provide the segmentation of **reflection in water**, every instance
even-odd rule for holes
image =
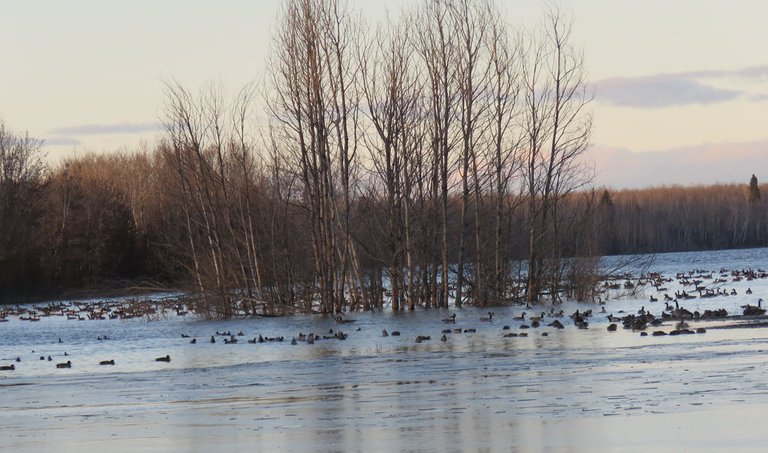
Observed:
[[[201,321],[171,317],[151,323],[142,320],[73,322],[51,317],[32,324],[13,319],[0,325],[0,365],[20,357],[16,371],[0,373],[0,426],[4,435],[3,449],[11,451],[155,450],[362,451],[520,451],[541,450],[580,451],[688,447],[695,449],[717,448],[760,449],[760,434],[742,428],[768,407],[765,354],[768,349],[768,329],[711,329],[705,334],[674,337],[642,337],[630,331],[606,332],[607,319],[594,315],[587,330],[578,330],[564,317],[565,330],[543,327],[527,329],[528,337],[503,337],[506,332],[521,332],[518,307],[497,308],[492,322],[477,321],[486,312],[469,308],[457,311],[456,325],[439,322],[448,315],[440,310],[395,314],[359,314],[347,340],[318,340],[315,345],[289,343],[299,333],[325,334],[340,327],[329,318],[304,316],[281,319]],[[217,331],[244,331],[244,338],[286,336],[286,342],[227,345],[202,341]],[[686,301],[686,306],[698,311],[726,306],[730,311],[753,300],[744,295],[720,299]],[[642,304],[658,313],[663,305],[650,306],[644,293],[633,299],[608,301],[608,313],[635,312]],[[741,295],[749,285],[757,298],[768,296],[768,284],[761,281],[733,284]],[[66,352],[73,369],[54,369]],[[383,329],[403,331],[402,337],[380,337]],[[596,305],[563,304],[566,313]],[[463,329],[440,342],[442,329]],[[171,363],[156,363],[154,357],[171,355]],[[416,345],[416,335],[429,335],[433,339]],[[114,358],[115,366],[101,367],[97,362]],[[717,442],[706,440],[717,428]],[[199,339],[193,346],[182,334]],[[38,359],[52,354],[53,363]],[[708,328],[717,322],[698,323]]]

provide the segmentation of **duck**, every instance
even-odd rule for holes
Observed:
[[[0,371],[8,371],[15,370],[15,365],[13,364],[5,366],[0,366]]]
[[[163,357],[159,357],[155,359],[155,361],[160,362],[170,362],[171,360],[170,356],[168,355],[167,355]]]
[[[443,319],[442,322],[447,323],[455,323],[456,321],[456,313],[452,313],[450,316],[450,317]]]
[[[480,321],[487,322],[491,322],[494,314],[493,312],[488,312],[488,317],[482,317],[481,316]]]
[[[72,363],[70,362],[72,361],[68,361],[65,363],[60,363],[56,364],[56,367],[59,368],[71,368]]]
[[[108,360],[100,361],[99,365],[115,365],[115,363],[114,359],[112,359]]]

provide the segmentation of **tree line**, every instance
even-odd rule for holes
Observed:
[[[588,145],[592,122],[582,53],[572,44],[570,20],[557,9],[546,9],[543,23],[531,30],[518,30],[503,22],[490,0],[424,0],[397,19],[370,26],[344,2],[334,0],[287,0],[279,19],[263,85],[249,85],[234,95],[213,84],[195,92],[172,80],[165,84],[162,142],[153,149],[114,155],[95,155],[70,159],[51,169],[41,157],[42,142],[1,127],[0,142],[0,296],[18,296],[142,280],[187,291],[190,306],[204,317],[380,309],[398,310],[468,304],[484,305],[564,297],[589,298],[595,289],[598,255],[654,248],[661,238],[629,221],[655,208],[649,191],[600,192],[590,189],[592,174],[583,155]],[[715,225],[713,229],[681,239],[673,247],[695,247],[701,233],[712,241]],[[751,224],[739,241],[760,240],[759,227]],[[679,200],[690,211],[699,211],[698,196]],[[666,218],[658,211],[657,224],[677,224],[679,218]],[[733,203],[733,199],[713,197],[706,202]]]
[[[595,219],[602,252],[611,255],[724,249],[735,248],[762,247],[768,245],[768,206],[761,196],[766,186],[759,186],[756,176],[752,175],[748,185],[724,184],[691,187],[671,186],[634,190],[602,191],[597,204]]]

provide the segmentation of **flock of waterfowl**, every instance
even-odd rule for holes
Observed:
[[[156,299],[144,299],[133,298],[125,300],[81,301],[51,302],[43,305],[39,304],[28,306],[18,305],[0,306],[0,322],[8,321],[8,317],[15,317],[22,321],[28,321],[35,322],[47,317],[66,317],[66,319],[79,321],[117,319],[121,320],[139,318],[163,317],[172,314],[183,316],[188,313],[184,305],[174,298]]]
[[[744,317],[763,317],[766,312],[761,299],[757,299],[757,305],[741,305],[741,315],[733,316],[724,308],[691,311],[681,306],[681,301],[699,298],[729,297],[738,295],[737,289],[726,290],[723,286],[728,283],[768,277],[765,271],[740,270],[732,271],[721,269],[719,276],[711,272],[694,271],[675,275],[677,284],[688,289],[675,291],[673,298],[667,291],[666,285],[675,281],[658,274],[649,274],[633,281],[627,275],[623,284],[614,282],[604,284],[606,290],[634,290],[648,284],[655,288],[659,297],[649,296],[649,308],[663,299],[664,307],[657,316],[644,305],[633,314],[619,310],[615,314],[606,312],[604,300],[598,300],[599,312],[595,313],[593,308],[584,310],[580,308],[569,314],[552,306],[547,310],[538,305],[527,305],[519,311],[498,317],[492,310],[480,317],[454,312],[440,321],[445,328],[439,331],[414,333],[414,343],[430,342],[433,336],[446,343],[453,335],[477,333],[478,329],[471,324],[478,321],[487,327],[500,325],[500,333],[504,338],[527,337],[533,328],[546,327],[563,330],[569,323],[579,329],[587,329],[594,317],[603,317],[608,320],[607,330],[614,333],[619,327],[648,336],[651,329],[653,336],[706,333],[705,327],[691,328],[689,322],[703,320],[733,319]],[[121,319],[171,313],[181,316],[186,314],[184,307],[176,301],[167,299],[154,301],[92,302],[60,302],[29,307],[7,307],[0,311],[0,320],[7,321],[11,315],[23,321],[34,321],[47,316],[65,316],[69,319],[86,320]],[[338,327],[354,325],[356,321],[339,315],[334,318],[335,326],[322,334],[300,332],[293,337],[279,336],[271,337],[260,335],[247,339],[247,343],[254,344],[290,341],[291,345],[310,344],[325,340],[346,340],[349,334],[342,331]],[[216,343],[219,336],[222,344],[237,344],[245,335],[241,330],[237,333],[216,331],[207,342]],[[17,357],[14,364],[0,366],[0,371],[14,371],[22,358]],[[382,329],[381,337],[401,336],[401,331]],[[73,367],[73,361],[55,363],[56,368],[64,369]],[[157,362],[171,362],[170,354],[153,359]],[[99,360],[99,365],[116,365],[115,359]],[[198,344],[197,338],[182,334],[192,344]],[[54,361],[50,356],[40,356],[40,360]],[[544,329],[540,335],[548,337],[550,329]],[[751,295],[753,291],[749,287],[744,295]],[[106,340],[110,338],[100,336],[97,340]]]

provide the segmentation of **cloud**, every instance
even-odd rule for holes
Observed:
[[[706,144],[676,148],[662,151],[635,152],[627,149],[595,146],[590,149],[589,156],[594,160],[597,171],[596,184],[619,188],[636,188],[665,185],[692,185],[722,183],[747,183],[751,174],[755,173],[761,181],[768,181],[768,173],[761,175],[759,169],[768,167],[768,140],[750,142]]]
[[[74,146],[81,145],[81,141],[77,139],[70,137],[52,137],[44,139],[44,146]]]
[[[753,81],[760,81],[768,77],[768,65],[764,65],[733,70],[705,70],[660,74],[637,77],[618,77],[599,80],[593,83],[598,101],[606,104],[625,107],[646,108],[658,108],[699,104],[711,104],[729,101],[747,95],[747,91],[718,88],[709,83],[725,80],[735,81],[739,84],[749,83]]]
[[[654,108],[695,104],[707,104],[727,101],[738,97],[741,93],[737,91],[720,89],[705,85],[695,80],[673,75],[657,75],[645,77],[607,79],[594,83],[597,93],[596,97],[598,101],[614,105],[627,107]]]
[[[155,122],[139,123],[121,122],[123,123],[105,124],[90,124],[54,129],[49,131],[50,134],[59,135],[101,135],[124,134],[137,134],[160,131],[161,127],[160,123]]]

